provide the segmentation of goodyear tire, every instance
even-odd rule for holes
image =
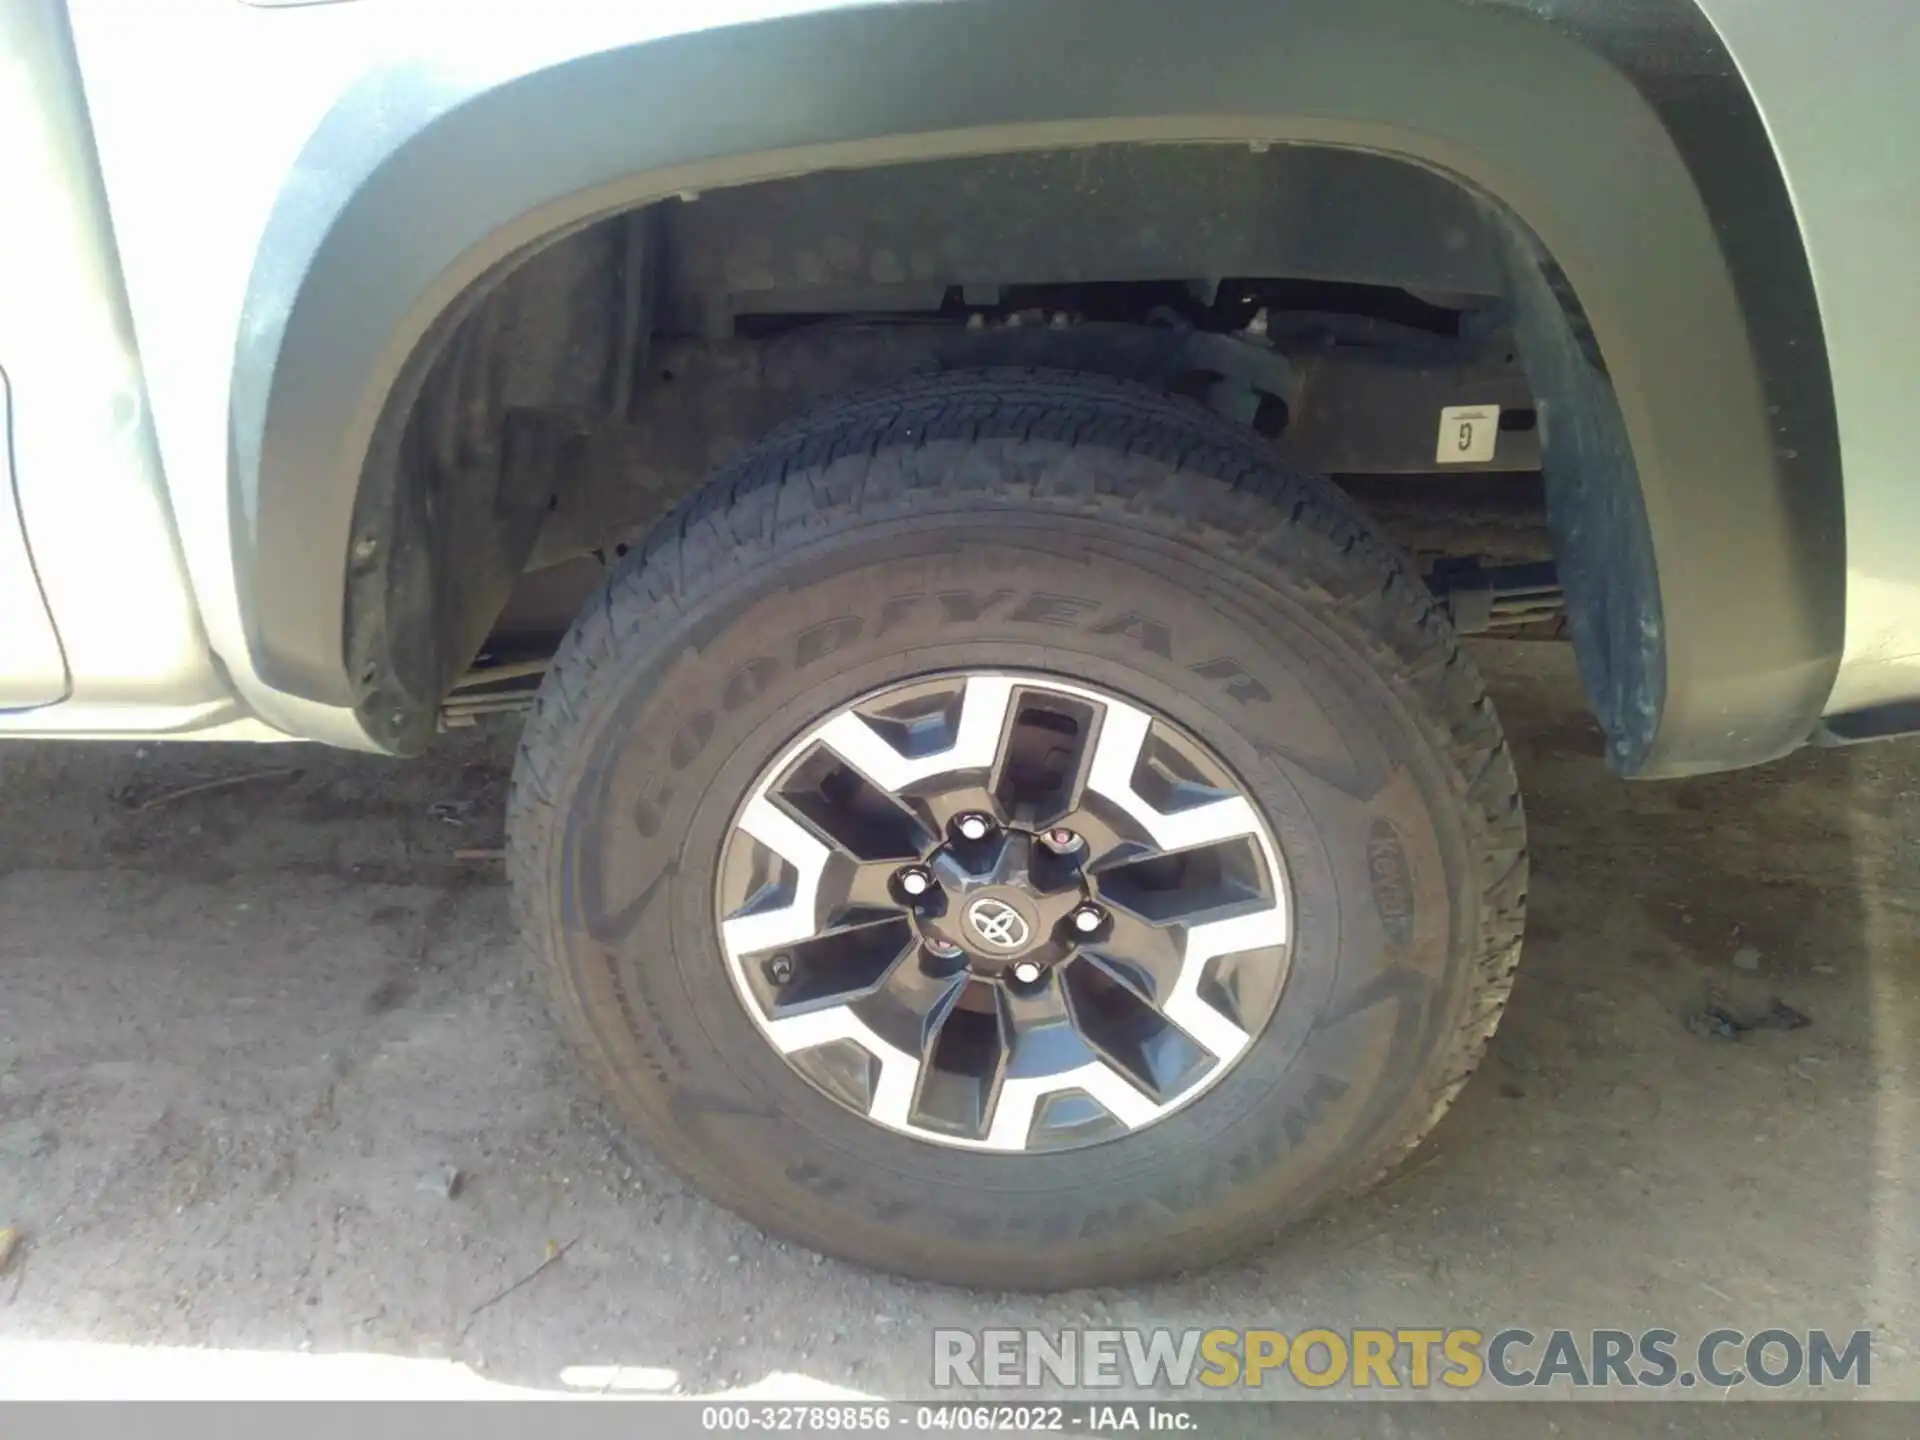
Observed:
[[[772,1231],[864,1265],[949,1282],[1020,1290],[1109,1283],[1214,1263],[1385,1172],[1432,1127],[1472,1070],[1499,1018],[1519,950],[1526,875],[1523,819],[1508,750],[1478,674],[1409,565],[1329,482],[1290,472],[1263,442],[1194,407],[1125,385],[1076,376],[988,371],[918,382],[842,404],[779,433],[728,468],[627,558],[576,624],[552,666],[519,754],[510,827],[516,906],[564,1028],[638,1136],[710,1197]]]

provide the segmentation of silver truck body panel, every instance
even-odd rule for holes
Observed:
[[[14,494],[11,463],[10,391],[4,371],[0,371],[0,618],[0,711],[30,709],[55,703],[65,697],[67,680],[64,658],[43,599]]]
[[[67,697],[64,703],[0,716],[0,729],[63,733],[73,730],[168,733],[241,718],[209,652],[174,534],[105,204],[94,181],[93,155],[61,7],[49,0],[0,6],[0,191],[8,217],[0,229],[0,360],[8,379],[13,482],[33,557],[31,568],[7,541],[13,517],[0,518],[0,594],[6,622],[0,645],[0,706]],[[66,652],[63,673],[37,598],[22,595],[36,572]],[[225,406],[224,383],[197,394],[196,402],[218,412]]]
[[[1913,147],[1920,130],[1920,7],[1894,0],[1829,0],[1817,5],[1767,0],[1700,0],[1739,64],[1772,135],[1798,213],[1823,316],[1842,441],[1848,560],[1845,651],[1827,711],[1833,714],[1920,696],[1920,414],[1914,387],[1920,372],[1920,162]]]
[[[244,708],[262,719],[261,731],[366,749],[369,742],[353,712],[288,696],[264,683],[250,664],[235,578],[228,484],[234,352],[242,331],[272,318],[242,310],[268,216],[285,191],[308,195],[316,208],[337,205],[359,176],[350,168],[324,173],[300,168],[306,141],[346,91],[373,78],[399,97],[388,134],[367,137],[376,154],[400,134],[474,93],[526,72],[650,32],[728,23],[794,7],[737,2],[670,14],[654,7],[578,4],[540,7],[538,23],[507,23],[446,0],[259,8],[229,0],[175,0],[165,5],[127,5],[118,0],[76,0],[68,6],[112,223],[140,345],[168,495],[206,638]]]
[[[233,389],[235,351],[283,317],[248,309],[249,286],[271,216],[291,198],[326,214],[407,134],[479,94],[572,58],[659,36],[835,7],[757,0],[677,8],[563,2],[515,13],[448,0],[264,7],[223,0],[130,5],[121,0],[28,0],[0,11],[0,43],[19,142],[0,150],[0,182],[32,220],[0,237],[0,360],[14,381],[13,435],[21,513],[72,675],[69,699],[37,710],[0,713],[0,732],[300,737],[365,748],[372,743],[351,709],[301,700],[267,683],[251,665],[234,560],[233,443],[248,396]],[[1880,0],[1837,0],[1815,8],[1754,0],[1701,0],[1751,84],[1788,177],[1815,273],[1832,359],[1846,476],[1848,571],[1845,651],[1829,712],[1920,696],[1920,494],[1906,474],[1920,447],[1920,410],[1909,398],[1920,298],[1910,239],[1920,226],[1920,171],[1904,141],[1920,130],[1920,103],[1907,80],[1920,61],[1920,15]],[[0,610],[27,617],[0,641],[0,707],[51,700],[53,638],[24,582],[0,511]],[[384,97],[383,132],[367,135],[364,156],[331,149],[317,168],[307,143],[348,93],[371,85]],[[876,76],[874,105],[912,111]],[[749,156],[738,167],[742,179],[773,173]],[[72,83],[68,23],[85,100]]]

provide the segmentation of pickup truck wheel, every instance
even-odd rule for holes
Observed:
[[[1018,1290],[1109,1283],[1215,1262],[1386,1170],[1435,1124],[1494,1031],[1518,953],[1527,867],[1513,767],[1479,677],[1420,581],[1333,485],[1288,471],[1263,441],[1195,408],[1119,382],[1024,372],[983,372],[917,382],[846,403],[782,431],[732,465],[622,563],[555,657],[520,752],[510,823],[515,901],[564,1026],[636,1132],[694,1185],[765,1228],[862,1264],[943,1281]]]

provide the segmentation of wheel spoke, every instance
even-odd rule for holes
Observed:
[[[739,957],[807,939],[819,931],[819,899],[822,877],[834,852],[808,829],[762,796],[748,802],[736,828],[764,845],[791,866],[794,873],[789,902],[779,907],[732,916],[722,921],[722,942],[730,953]]]
[[[953,998],[933,1020],[910,1115],[915,1123],[967,1140],[984,1141],[1009,1056],[1009,1038],[992,1001],[993,985],[977,982],[956,989]]]
[[[1022,686],[1015,692],[1001,753],[993,778],[993,790],[1000,810],[1011,822],[1037,832],[1056,826],[1079,806],[1084,793],[1103,707],[1092,699],[1038,686]]]
[[[1084,957],[1094,962],[1157,1009],[1174,993],[1183,966],[1184,936],[1177,928],[1151,924],[1135,915],[1117,909],[1110,912],[1106,935],[1083,950]]]
[[[1256,837],[1243,837],[1220,844],[1158,854],[1107,868],[1097,876],[1097,895],[1106,904],[1155,926],[1194,925],[1272,908],[1275,900]]]
[[[872,1088],[867,1114],[877,1122],[898,1129],[905,1129],[919,1067],[918,1057],[907,1053],[882,1038],[849,1006],[839,1006],[766,1022],[765,1033],[778,1051],[790,1055],[841,1041],[851,1041],[879,1063],[879,1078]]]
[[[932,955],[917,943],[897,959],[867,996],[855,1003],[857,1012],[877,1033],[902,1050],[918,1058],[928,1053],[947,1014],[969,983],[966,970]]]
[[[919,1089],[924,1058],[968,979],[963,971],[942,976],[927,969],[925,950],[915,942],[899,955],[863,996],[850,1002],[772,1019],[766,1027],[777,1048],[788,1054],[841,1040],[852,1040],[880,1062],[881,1074],[872,1092],[868,1115],[878,1122],[896,1128],[907,1128]]]
[[[1009,1077],[1024,1079],[1059,1073],[1097,1059],[1073,1024],[1058,970],[1049,970],[1035,983],[1001,985],[996,996],[1003,1032],[1009,1036]]]
[[[899,910],[902,899],[896,893],[896,878],[908,862],[898,860],[856,861],[837,855],[830,859],[823,872],[821,887],[821,908],[828,924],[837,916],[854,916],[875,911]]]
[[[1271,905],[1259,911],[1193,925],[1156,925],[1117,908],[1110,914],[1109,933],[1100,944],[1090,947],[1085,956],[1223,1062],[1238,1056],[1251,1040],[1241,1025],[1210,1003],[1200,989],[1208,964],[1219,957],[1283,946],[1287,937],[1283,911]]]
[[[1118,701],[1108,702],[1089,770],[1088,790],[1110,801],[1145,833],[1154,848],[1163,851],[1187,850],[1262,831],[1259,817],[1245,797],[1237,794],[1188,808],[1163,813],[1135,788],[1134,775],[1153,722],[1144,711]]]
[[[1163,1014],[1224,1062],[1237,1058],[1252,1040],[1249,1033],[1202,998],[1199,987],[1208,963],[1216,958],[1285,945],[1288,937],[1286,912],[1278,905],[1260,912],[1194,926],[1186,934],[1182,969],[1174,988],[1160,1007]]]
[[[921,856],[940,836],[929,828],[923,817],[897,795],[880,787],[824,744],[815,744],[789,768],[771,793],[779,805],[802,820],[837,851],[856,861],[891,860],[897,865]]]
[[[1153,729],[1148,714],[1124,702],[1108,701],[1092,743],[1082,760],[1083,778],[1072,807],[1053,822],[1077,833],[1088,844],[1088,868],[1098,871],[1167,852],[1191,849],[1260,833],[1259,817],[1243,796],[1188,786],[1203,799],[1179,808],[1165,809],[1141,791],[1135,780]]]
[[[857,859],[823,840],[811,827],[764,797],[747,806],[737,827],[786,862],[792,877],[782,904],[759,903],[722,921],[722,942],[735,956],[749,956],[798,943],[818,935],[873,922],[901,912],[901,899],[894,893],[894,876],[915,857],[877,861]]]
[[[810,938],[757,956],[741,956],[741,974],[767,1014],[776,1018],[837,1004],[847,1004],[874,992],[917,940],[904,916],[888,915],[872,920],[827,930]]]
[[[999,1088],[986,1144],[991,1149],[1017,1151],[1029,1147],[1041,1104],[1053,1096],[1079,1091],[1098,1103],[1125,1131],[1145,1125],[1160,1116],[1161,1106],[1095,1052],[1073,1031],[1073,1049],[1086,1058],[1073,1067],[1038,1075],[1008,1075]]]
[[[984,1144],[990,1149],[1015,1151],[1027,1148],[1041,1103],[1050,1096],[1076,1090],[1093,1098],[1126,1129],[1147,1123],[1160,1112],[1155,1102],[1106,1063],[1088,1044],[1075,1025],[1058,972],[1050,972],[1033,985],[1000,985],[996,997],[1000,1030],[1008,1050],[1005,1067],[994,1094]]]
[[[914,816],[918,825],[938,840],[963,813],[983,813],[1002,823],[1007,819],[993,787],[1013,713],[1014,680],[986,675],[966,680],[949,714],[938,714],[911,725],[885,719],[876,722],[853,710],[845,711],[816,732],[818,740]],[[947,736],[947,744],[923,749],[930,733]]]
[[[1132,988],[1115,977],[1097,956],[1089,954],[1078,958],[1065,975],[1067,995],[1076,1027],[1093,1050],[1161,1105],[1172,1104],[1208,1070],[1218,1066],[1218,1057],[1208,1058],[1213,1053]]]
[[[743,807],[723,857],[721,938],[739,991],[768,1040],[823,1094],[884,1126],[943,1144],[1004,1151],[1084,1146],[1151,1123],[1201,1092],[1247,1049],[1279,999],[1289,938],[1286,888],[1276,852],[1255,808],[1204,745],[1134,705],[1072,684],[989,674],[906,682],[829,718],[793,745]],[[999,936],[984,928],[991,904],[1023,917],[1032,940]],[[955,822],[969,812],[985,817],[985,832]]]
[[[1159,849],[1150,831],[1122,808],[1104,796],[1086,792],[1074,808],[1056,818],[1055,824],[1076,834],[1085,844],[1085,867],[1093,872],[1159,853]]]
[[[998,754],[1014,685],[1012,679],[988,676],[967,680],[951,746],[928,754],[909,755],[896,748],[874,726],[854,710],[843,711],[818,730],[816,738],[886,792],[898,794],[916,782],[951,771],[976,771],[990,773]]]

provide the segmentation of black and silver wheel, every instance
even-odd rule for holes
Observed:
[[[754,785],[720,857],[717,921],[730,972],[749,1015],[797,1073],[865,1119],[924,1141],[1012,1152],[1091,1145],[1152,1126],[1218,1083],[1265,1028],[1285,982],[1289,903],[1276,845],[1230,770],[1199,741],[1115,695],[1048,677],[975,672],[904,682],[864,697],[806,732]]]
[[[1213,1262],[1387,1169],[1435,1123],[1492,1034],[1517,952],[1525,879],[1524,834],[1511,765],[1476,674],[1418,581],[1330,484],[1286,472],[1262,442],[1200,411],[1125,385],[1073,377],[992,373],[944,377],[860,399],[783,432],[730,468],[623,564],[556,657],[521,751],[511,825],[517,902],[566,1028],[637,1132],[701,1189],[764,1226],[857,1261],[932,1278],[1017,1289],[1107,1282]]]

